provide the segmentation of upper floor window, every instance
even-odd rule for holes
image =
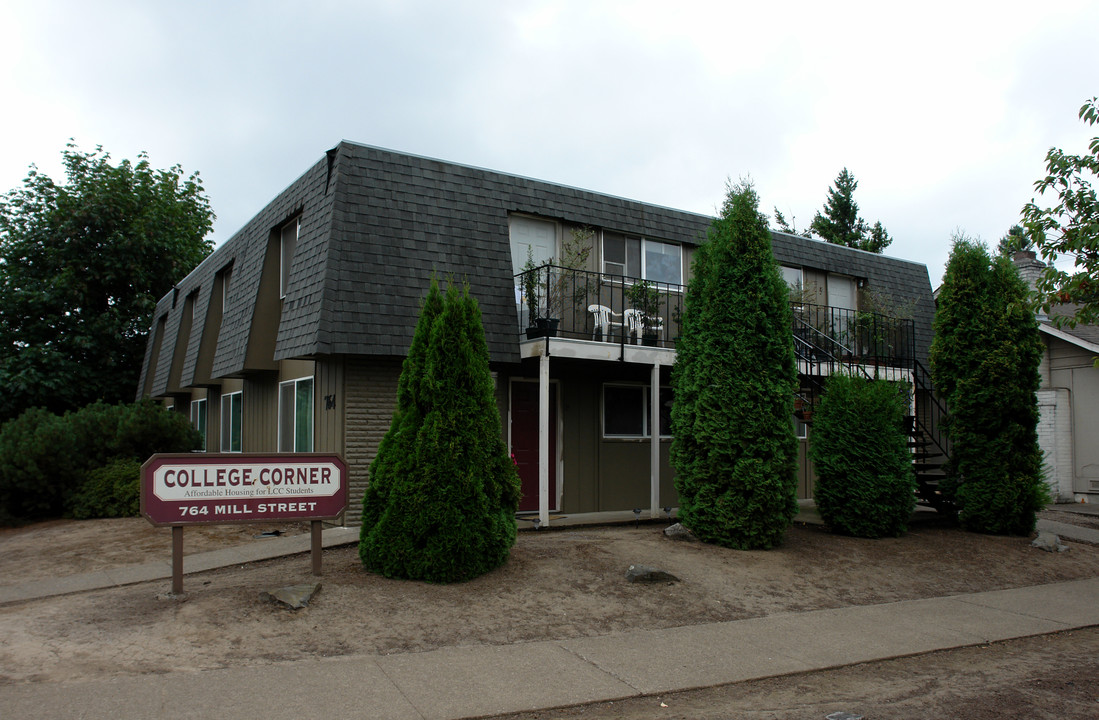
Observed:
[[[313,452],[313,390],[314,382],[312,376],[279,383],[279,452]]]
[[[801,267],[793,267],[781,265],[780,269],[783,279],[791,290],[803,288],[803,272]]]
[[[608,274],[642,278],[659,283],[682,284],[682,247],[676,244],[636,237],[631,237],[610,233],[603,233],[603,272]]]
[[[232,276],[232,265],[230,264],[220,271],[222,299],[222,307],[223,311],[229,307],[228,300]]]
[[[283,226],[281,230],[280,281],[280,298],[284,298],[288,287],[291,265],[299,234],[300,218],[296,218]]]

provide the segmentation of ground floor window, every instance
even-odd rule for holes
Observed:
[[[242,422],[243,396],[241,390],[233,393],[221,395],[221,452],[242,452]]]
[[[313,377],[307,377],[280,383],[279,394],[279,452],[313,452]]]
[[[615,438],[651,437],[650,424],[651,410],[649,386],[637,384],[604,384],[603,389],[603,437]],[[671,387],[661,387],[659,393],[659,432],[661,437],[671,437],[670,421],[673,393]]]
[[[203,398],[201,399],[192,401],[190,409],[191,417],[191,423],[201,436],[202,440],[199,450],[205,452],[207,441],[206,437],[207,429],[207,400]]]

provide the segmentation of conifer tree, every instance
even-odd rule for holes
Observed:
[[[859,208],[854,199],[854,192],[859,183],[854,176],[844,167],[837,177],[833,188],[829,188],[824,213],[816,212],[809,231],[827,242],[876,253],[881,253],[893,240],[879,221],[870,227],[859,215]]]
[[[515,516],[519,497],[519,480],[502,439],[480,310],[466,288],[459,292],[452,284],[441,303],[425,302],[425,316],[430,306],[438,308],[423,346],[409,356],[400,381],[412,409],[402,412],[400,405],[384,449],[378,449],[383,487],[363,509],[373,525],[361,533],[360,556],[367,569],[389,576],[440,582],[467,581],[504,563],[516,538]]]
[[[380,442],[377,454],[370,467],[369,484],[364,495],[360,533],[360,538],[365,539],[374,528],[388,502],[388,489],[394,478],[406,475],[411,469],[412,446],[421,425],[426,407],[425,393],[421,389],[431,331],[435,320],[442,313],[443,299],[437,280],[433,277],[423,303],[415,332],[398,381],[397,402],[389,430]]]
[[[1027,289],[1008,257],[991,258],[985,246],[960,236],[954,242],[939,297],[930,359],[933,379],[949,406],[947,429],[953,445],[945,491],[953,498],[962,526],[978,532],[1025,535],[1034,530],[1037,512],[1048,500],[1048,491],[1042,475],[1042,456],[1037,440],[1039,369],[1043,348],[1035,319],[1027,301]]]
[[[791,419],[796,373],[787,290],[773,256],[766,218],[758,211],[758,196],[748,183],[729,188],[721,213],[711,227],[707,241],[698,249],[687,294],[673,377],[675,400],[672,411],[672,461],[675,467],[681,521],[702,540],[738,549],[770,548],[781,541],[796,511],[796,444]]]

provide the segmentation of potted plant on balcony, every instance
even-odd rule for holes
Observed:
[[[570,239],[563,242],[562,253],[551,293],[550,303],[552,307],[565,308],[566,300],[570,300],[573,307],[572,314],[574,325],[577,318],[584,316],[591,299],[593,288],[591,277],[587,271],[589,258],[593,250],[596,232],[588,226],[571,228]]]
[[[658,337],[657,330],[662,323],[659,313],[660,295],[655,286],[647,280],[639,280],[626,290],[626,296],[634,310],[637,311],[640,324],[640,339],[643,345],[650,346],[656,346]]]
[[[550,317],[548,297],[545,308],[543,304],[543,275],[535,264],[532,249],[528,247],[528,257],[522,269],[522,288],[524,300],[528,311],[528,326],[525,331],[528,339],[543,337],[556,337],[559,318]],[[552,259],[545,267],[547,272],[552,265]]]

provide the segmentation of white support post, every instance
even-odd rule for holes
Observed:
[[[660,364],[654,363],[651,372],[650,407],[650,419],[649,424],[651,440],[650,455],[651,513],[650,517],[656,519],[660,517]]]
[[[539,359],[539,511],[539,519],[541,527],[549,527],[550,492],[549,485],[550,456],[549,451],[550,430],[549,385],[549,356],[543,351]]]

